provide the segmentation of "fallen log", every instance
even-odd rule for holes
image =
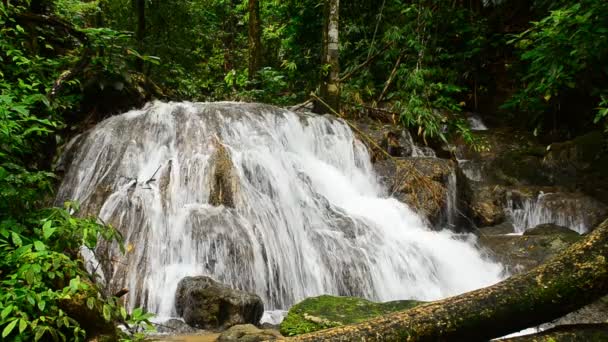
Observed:
[[[593,302],[608,293],[608,219],[584,239],[570,247],[550,261],[523,274],[514,276],[492,286],[416,307],[409,310],[378,317],[362,323],[333,328],[290,338],[295,341],[485,341],[553,320]]]

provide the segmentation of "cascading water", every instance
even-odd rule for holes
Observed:
[[[569,228],[581,234],[588,232],[588,226],[585,221],[585,215],[575,208],[570,211],[576,213],[574,215],[564,212],[556,211],[547,206],[547,196],[551,196],[551,194],[546,194],[541,192],[537,197],[532,197],[514,200],[511,196],[507,196],[507,207],[505,210],[509,215],[513,224],[516,233],[522,233],[529,229],[541,224],[550,223]]]
[[[484,131],[488,129],[479,115],[474,114],[470,114],[467,118],[468,121],[470,126],[471,130],[478,131]]]
[[[123,233],[128,247],[125,256],[115,246],[101,245],[95,254],[103,255],[101,268],[110,290],[128,287],[127,306],[142,306],[162,317],[174,316],[174,293],[179,279],[189,275],[208,275],[234,287],[254,292],[262,297],[267,309],[285,309],[305,297],[323,294],[352,295],[375,300],[413,299],[433,300],[492,284],[502,277],[502,266],[483,259],[471,240],[447,231],[432,231],[404,204],[380,194],[386,193],[377,183],[367,151],[343,122],[328,117],[297,114],[271,106],[239,103],[165,103],[155,102],[140,110],[109,118],[79,138],[64,156],[69,167],[58,194],[58,203],[68,199],[79,200],[83,212],[98,215],[102,220],[115,226]]]

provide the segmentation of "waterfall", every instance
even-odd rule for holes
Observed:
[[[470,126],[471,130],[478,131],[484,131],[488,129],[479,115],[474,114],[470,114],[467,118],[468,121]]]
[[[526,197],[514,200],[508,193],[507,200],[507,207],[505,211],[510,217],[516,233],[522,233],[541,224],[549,223],[569,228],[581,234],[587,232],[588,227],[585,221],[585,216],[583,212],[577,208],[575,203],[570,204],[572,207],[570,213],[553,210],[547,206],[547,196],[551,196],[551,193],[541,193],[534,197]]]
[[[100,219],[118,228],[124,235],[127,252],[123,256],[115,245],[101,244],[95,254],[103,256],[100,269],[109,289],[128,288],[127,307],[141,306],[163,317],[174,316],[174,293],[179,279],[191,275],[207,275],[237,288],[254,292],[262,297],[267,309],[286,309],[303,298],[322,294],[351,295],[382,301],[408,298],[434,300],[492,284],[502,277],[502,266],[483,259],[474,246],[473,237],[445,231],[432,231],[405,205],[384,195],[386,191],[377,183],[367,150],[344,122],[329,117],[294,113],[271,106],[240,103],[169,103],[153,102],[144,108],[109,118],[78,138],[65,156],[66,174],[58,192],[57,203],[70,199],[81,202],[81,213],[99,215]]]
[[[447,193],[446,196],[446,205],[445,209],[446,221],[449,228],[455,228],[458,214],[457,201],[457,180],[456,171],[453,171],[449,174],[446,186]]]

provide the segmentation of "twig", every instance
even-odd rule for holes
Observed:
[[[403,54],[404,53],[400,54],[386,82],[382,92],[381,93],[377,100],[377,103],[380,103],[386,94],[394,78],[401,63],[402,58]]]
[[[393,42],[386,44],[381,50],[380,50],[375,54],[349,72],[342,76],[339,80],[339,82],[343,82],[351,77],[357,72],[368,65],[375,59],[383,53],[391,46],[393,45]]]
[[[296,105],[289,108],[290,111],[294,112],[307,105],[313,102],[313,98],[309,98],[309,99],[301,103]]]
[[[90,47],[90,43],[86,34],[69,23],[61,19],[52,16],[27,13],[20,13],[15,16],[18,21],[24,21],[47,25],[63,29],[70,35],[79,40],[84,47],[79,61],[76,65],[62,73],[53,83],[53,85],[47,96],[51,101],[55,98],[63,87],[65,83],[72,79],[82,72],[89,64],[92,58],[93,51]]]

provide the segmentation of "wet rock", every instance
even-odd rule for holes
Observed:
[[[239,182],[229,153],[224,145],[218,140],[215,141],[216,150],[212,157],[213,170],[210,172],[211,176],[211,189],[209,198],[209,202],[211,205],[218,206],[223,205],[227,207],[234,208],[236,199],[237,190]]]
[[[378,162],[373,166],[380,178],[381,183],[386,185],[390,195],[407,204],[422,216],[426,218],[432,223],[438,223],[442,216],[443,210],[446,206],[447,198],[449,176],[454,172],[454,163],[450,160],[435,158],[403,158],[399,159],[384,160]]]
[[[599,131],[594,131],[569,141],[553,143],[549,145],[547,153],[544,159],[544,163],[549,166],[556,168],[564,169],[566,172],[569,167],[575,170],[584,170],[590,168],[594,162],[600,158],[604,148],[604,139],[603,134]]]
[[[512,223],[507,221],[506,221],[497,225],[488,227],[483,227],[478,230],[479,234],[484,235],[504,235],[512,233],[514,233],[514,227]]]
[[[361,298],[351,297],[339,297],[327,295],[323,296],[308,298],[295,305],[289,310],[288,314],[281,324],[280,329],[281,333],[286,336],[292,336],[343,325],[361,322],[377,316],[393,312],[407,310],[423,303],[415,300],[404,300],[379,303],[372,302]]]
[[[525,231],[524,234],[528,236],[535,235],[554,235],[569,236],[576,237],[580,235],[578,233],[566,227],[561,226],[553,224],[542,224]]]
[[[466,206],[465,212],[475,223],[479,227],[496,226],[505,220],[504,206],[504,188],[496,185],[487,185],[475,182],[469,182],[461,186],[463,199]],[[460,176],[459,180],[463,179]]]
[[[182,317],[187,324],[194,327],[206,329],[228,328],[234,325],[251,323],[258,324],[264,310],[261,298],[257,295],[234,289],[205,276],[185,277],[179,283],[175,296],[176,310],[178,315]]]
[[[156,328],[157,333],[180,334],[189,334],[198,332],[199,330],[178,319],[171,319],[166,321],[161,324],[157,325]]]
[[[608,207],[591,197],[579,192],[569,192],[561,187],[519,187],[510,189],[506,192],[507,208],[513,218],[515,226],[521,231],[535,226],[542,223],[551,223],[567,227],[580,233],[591,231],[608,215]]]
[[[543,196],[543,205],[550,210],[556,213],[559,213],[568,217],[578,217],[582,219],[583,223],[587,228],[590,231],[605,219],[608,214],[608,207],[602,203],[593,198],[577,192],[558,192],[556,193],[550,193]]]
[[[236,325],[230,328],[226,331],[221,334],[217,340],[219,342],[255,342],[277,340],[283,340],[283,337],[278,331],[270,329],[260,329],[255,326],[251,324],[247,324],[243,325]]]
[[[542,235],[480,235],[478,241],[479,245],[489,251],[490,257],[502,263],[510,273],[515,274],[525,272],[543,263],[557,254],[581,238],[579,235],[570,231],[563,231],[561,230],[557,233]]]
[[[117,340],[118,332],[113,322],[105,320],[100,306],[94,306],[90,309],[87,304],[87,298],[91,297],[96,298],[98,294],[94,285],[83,279],[82,281],[88,283],[88,288],[80,290],[72,295],[68,298],[58,300],[58,307],[65,312],[66,315],[77,321],[80,327],[86,331],[88,336],[94,336],[100,341],[113,341]]]

